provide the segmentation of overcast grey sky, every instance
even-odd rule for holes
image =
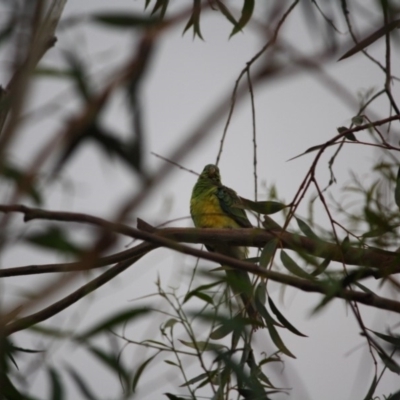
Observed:
[[[159,42],[142,88],[145,136],[145,164],[154,172],[165,162],[153,156],[151,152],[167,157],[189,132],[225,97],[230,95],[240,71],[264,43],[257,24],[250,24],[243,32],[229,39],[231,26],[219,13],[207,11],[201,18],[203,41],[192,37],[191,31],[182,36],[183,24],[168,30]],[[275,185],[280,198],[289,204],[314,159],[312,154],[287,162],[310,147],[324,142],[335,135],[337,126],[348,126],[358,109],[349,105],[359,92],[382,86],[383,76],[377,67],[360,54],[339,63],[335,61],[347,48],[342,48],[337,56],[324,66],[324,72],[347,91],[349,95],[339,95],[326,86],[315,71],[304,71],[289,77],[282,77],[258,86],[255,92],[259,199],[266,199],[266,186]],[[310,315],[320,296],[271,284],[270,292],[280,309],[297,328],[310,337],[304,339],[282,331],[282,338],[298,359],[285,359],[285,367],[279,364],[274,370],[278,385],[292,388],[293,399],[362,399],[372,379],[373,369],[366,344],[351,312],[344,302],[336,300],[319,314]],[[64,170],[59,181],[46,188],[46,208],[81,212],[112,218],[127,197],[140,190],[139,180],[132,179],[132,173],[120,162],[104,162],[104,155],[88,143],[74,157]],[[155,281],[159,275],[166,285],[186,287],[195,259],[161,249],[150,254],[100,290],[49,321],[49,325],[86,327],[115,311],[135,304],[128,301],[156,292]],[[90,24],[59,32],[56,47],[49,51],[41,65],[62,66],[64,51],[73,50],[89,68],[94,83],[100,87],[117,65],[129,56],[137,37],[125,31],[116,31]],[[32,110],[50,102],[57,107],[44,117],[26,123],[9,156],[23,166],[80,105],[73,98],[68,81],[38,79],[33,88],[28,108]],[[250,97],[246,97],[237,107],[230,125],[220,165],[223,182],[245,197],[254,198],[252,126]],[[133,215],[155,225],[179,218],[172,226],[193,226],[189,216],[189,199],[196,176],[176,168],[162,184],[157,187]],[[47,361],[51,364],[70,363],[92,377],[90,383],[95,391],[103,394],[102,398],[112,398],[119,383],[82,351],[71,345],[54,345],[54,352]],[[379,155],[370,149],[359,146],[348,146],[340,154],[335,165],[336,184],[329,193],[339,197],[339,191],[350,179],[349,171],[354,171],[365,181],[369,180],[371,165]],[[311,54],[323,45],[321,38],[314,37],[302,10],[299,6],[283,27],[282,37],[300,53]],[[138,399],[162,398],[162,393],[171,392],[181,383],[168,366],[160,361],[145,374]],[[215,163],[226,115],[198,146],[181,161],[185,167],[200,172],[205,164]],[[108,10],[142,10],[144,1],[68,0],[63,18]],[[56,256],[25,247],[5,254],[1,261],[3,267],[56,261]],[[105,118],[106,125],[122,135],[129,135],[130,126],[123,94],[110,103]],[[383,332],[399,320],[392,313],[371,310],[361,306],[360,310],[368,327]],[[22,292],[40,286],[44,278],[40,276],[7,280],[6,292],[10,301],[17,299]],[[141,340],[156,332],[163,319],[142,321],[139,329],[128,329],[132,339]],[[388,394],[399,389],[397,375],[386,373],[376,394]],[[39,396],[47,392],[47,376],[32,374],[32,392]],[[327,162],[334,151],[329,149],[321,161],[318,176],[323,187],[330,180]],[[256,332],[256,349],[271,352],[274,348],[265,330]],[[40,339],[19,333],[15,338],[22,347],[41,346]],[[129,349],[125,357],[134,366],[151,353]],[[379,101],[373,110],[377,119],[388,116],[388,104]],[[380,28],[372,17],[369,25],[364,18],[356,29],[361,32]],[[369,48],[371,54],[383,61],[383,39]],[[398,39],[394,46],[393,75],[399,74]],[[317,205],[317,222],[328,228],[326,216]],[[258,1],[256,18],[262,20],[264,3]],[[88,231],[78,228],[77,238],[84,241]],[[189,2],[171,1],[172,11]],[[306,201],[298,214],[307,216]],[[345,26],[341,26],[344,44],[347,39]],[[78,398],[72,388],[67,399]],[[231,1],[239,10],[241,1]],[[153,339],[160,340],[159,332]],[[128,240],[120,246],[129,246]],[[366,7],[373,7],[373,0]]]

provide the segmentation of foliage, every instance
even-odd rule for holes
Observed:
[[[71,387],[82,399],[103,399],[84,367],[52,360],[50,344],[63,344],[84,351],[96,365],[100,365],[119,383],[120,391],[114,398],[140,398],[141,383],[161,365],[174,375],[174,392],[163,393],[168,399],[274,399],[284,395],[297,395],[273,380],[274,367],[296,358],[296,348],[287,344],[291,337],[312,341],[282,308],[273,295],[272,284],[320,294],[318,304],[313,303],[313,312],[329,312],[328,303],[344,300],[368,348],[373,376],[365,386],[365,399],[376,399],[384,376],[400,373],[398,354],[400,339],[392,320],[378,332],[364,321],[360,305],[400,314],[399,287],[399,242],[400,174],[397,133],[400,114],[396,97],[399,78],[394,74],[393,50],[398,48],[399,9],[393,0],[375,1],[373,12],[366,12],[361,3],[345,1],[274,1],[261,6],[253,0],[240,0],[238,8],[223,0],[189,2],[180,10],[167,0],[142,0],[142,11],[104,11],[62,18],[65,0],[24,1],[2,4],[7,11],[0,27],[0,47],[5,54],[13,54],[12,71],[0,94],[0,175],[3,195],[0,243],[3,252],[25,245],[46,257],[55,253],[63,260],[56,263],[2,268],[0,274],[4,287],[12,277],[57,274],[56,280],[31,281],[25,299],[2,304],[0,326],[0,397],[6,399],[35,399],[24,371],[32,361],[44,375],[52,399],[66,399]],[[276,187],[270,186],[268,200],[258,200],[256,113],[255,91],[283,75],[293,75],[305,68],[331,82],[324,74],[323,65],[339,58],[343,60],[363,55],[365,62],[377,65],[383,84],[381,89],[368,91],[357,101],[357,111],[347,126],[340,126],[330,139],[316,143],[292,158],[313,157],[302,182],[292,183],[296,190],[291,201],[279,200]],[[260,32],[263,46],[243,67],[230,93],[175,147],[166,163],[157,170],[148,167],[142,93],[160,42],[175,27],[197,40],[208,40],[205,17],[211,13],[230,26],[227,40],[233,41],[253,30]],[[140,205],[151,199],[153,189],[161,188],[171,171],[183,161],[219,122],[226,120],[216,161],[220,161],[236,105],[249,95],[251,104],[255,199],[242,198],[243,208],[255,216],[258,228],[238,230],[207,230],[155,227],[140,219],[132,228],[131,216],[140,212]],[[130,307],[81,328],[58,325],[56,316],[63,313],[140,261],[150,264],[150,253],[159,247],[191,256],[189,284],[183,288],[157,280],[156,290]],[[84,213],[51,210],[47,187],[63,181],[62,176],[86,145],[101,156],[103,165],[114,166],[116,160],[125,166],[139,190],[129,198],[119,199],[107,220]],[[10,155],[28,117],[29,95],[38,79],[56,80],[73,89],[77,106],[63,123],[63,128],[40,144],[38,153],[19,165]],[[136,39],[125,60],[104,79],[97,80],[77,52],[62,50],[62,68],[46,64],[46,55],[57,43],[54,37],[87,27],[116,34],[132,33]],[[371,164],[369,181],[354,174],[336,197],[335,192],[337,160],[348,148],[357,149],[372,146],[380,158]],[[203,260],[253,273],[253,296],[260,319],[247,318],[240,303],[228,289],[232,284],[218,268],[210,271]],[[314,35],[321,38],[321,50],[306,56],[290,45],[280,32],[297,12],[303,17]],[[216,241],[255,248],[257,255],[246,260],[238,260],[187,245],[193,243],[206,245]],[[123,135],[104,120],[108,105],[122,94],[129,117],[129,134]],[[163,318],[158,330],[148,331],[146,339],[138,340],[135,336],[144,320]],[[380,28],[355,35],[355,23],[370,23],[371,13],[382,21]],[[322,156],[332,150],[328,164],[329,178],[327,184],[321,182]],[[25,223],[41,228],[29,233],[10,216],[21,213]],[[377,44],[385,49],[384,61],[369,54],[369,46]],[[128,360],[127,353],[133,347],[147,352],[143,359]],[[33,350],[25,346],[26,337],[38,337],[44,346]],[[128,249],[118,248],[120,236],[140,240]],[[384,102],[388,114],[378,119],[372,107],[378,102]],[[270,343],[267,351],[258,351],[256,341],[261,336]],[[321,210],[328,224],[316,224],[315,215]],[[394,294],[392,298],[385,297],[382,286],[389,285]],[[381,395],[387,399],[400,399],[399,391]],[[308,218],[300,215],[304,204],[309,210]],[[349,51],[344,52],[343,40],[348,40]],[[330,84],[339,93],[340,84]],[[89,226],[82,235],[80,226]],[[79,286],[72,291],[71,282]],[[269,216],[281,218],[279,223]],[[373,277],[379,284],[370,284]]]

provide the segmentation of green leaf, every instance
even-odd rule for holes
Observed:
[[[398,336],[393,336],[387,335],[371,330],[375,335],[389,343],[393,345],[397,348],[400,348],[400,337]]]
[[[352,141],[357,141],[357,140],[353,132],[350,132],[346,134],[345,133],[344,137],[349,140]],[[343,133],[349,130],[349,128],[345,127],[338,127],[337,129],[338,133]]]
[[[386,400],[400,400],[400,390],[390,395]]]
[[[282,315],[273,302],[271,298],[272,297],[268,297],[268,302],[271,309],[273,313],[274,313],[278,320],[283,325],[289,330],[293,333],[299,336],[306,337],[308,337],[299,331]]]
[[[193,0],[193,8],[191,16],[187,24],[184,29],[183,33],[184,33],[193,26],[193,32],[195,37],[197,35],[200,39],[204,40],[201,33],[200,28],[200,24],[201,4],[201,0]]]
[[[93,92],[90,84],[89,75],[87,69],[85,65],[79,57],[75,54],[71,52],[64,52],[63,55],[66,61],[70,68],[74,81],[75,87],[78,93],[84,101],[90,101]]]
[[[2,28],[0,31],[0,46],[6,39],[10,38],[9,37],[13,32],[17,25],[15,23],[15,19],[14,15],[12,18],[9,18],[9,22],[8,20],[6,25],[3,21]]]
[[[268,215],[264,215],[263,218],[262,224],[265,229],[268,230],[275,230],[282,231],[282,226],[281,226],[277,223],[270,217]]]
[[[400,366],[395,362],[393,358],[387,355],[384,351],[376,349],[379,356],[387,368],[391,371],[397,374],[400,374]]]
[[[341,246],[343,253],[346,253],[349,249],[351,246],[351,245],[350,241],[349,236],[346,236],[343,240],[341,244]]]
[[[24,192],[26,194],[31,198],[36,205],[40,205],[43,203],[41,195],[39,191],[35,187],[32,179],[27,179],[27,175],[24,171],[9,163],[3,164],[1,169],[0,169],[2,177],[8,180],[12,181],[18,185]]]
[[[64,399],[64,392],[58,372],[54,369],[49,367],[48,371],[51,383],[51,399],[54,400],[60,400]]]
[[[359,126],[363,124],[364,122],[364,116],[362,115],[357,115],[352,118],[352,123],[357,126]]]
[[[197,293],[192,293],[190,297],[196,297],[202,300],[211,305],[214,305],[213,299],[208,295],[202,292],[195,292]],[[185,296],[184,304],[187,300]]]
[[[302,269],[285,251],[281,250],[281,260],[284,266],[288,271],[297,276],[310,280],[315,280],[315,277]]]
[[[263,249],[260,256],[260,266],[264,268],[268,266],[271,260],[271,259],[275,252],[278,245],[279,241],[277,238],[273,238],[275,239],[270,240]]]
[[[377,378],[375,374],[374,377],[369,389],[367,393],[367,394],[363,400],[371,400],[374,398],[372,397],[375,391],[377,384]]]
[[[57,328],[47,327],[42,326],[38,325],[34,325],[29,328],[29,330],[40,334],[41,335],[49,336],[53,338],[55,338],[62,339],[71,337],[75,333],[71,330],[72,331],[62,331]]]
[[[206,382],[209,382],[213,375],[214,375],[219,371],[217,370],[213,370],[215,371],[210,371],[207,373],[202,373],[199,375],[189,380],[185,383],[179,386],[179,387],[183,387],[188,386],[201,381],[206,380]]]
[[[231,325],[225,324],[223,324],[219,326],[212,332],[211,331],[210,338],[213,340],[218,340],[223,338],[230,334],[230,333],[234,331],[234,327]]]
[[[400,166],[397,173],[397,174],[395,190],[395,200],[396,204],[399,208],[400,210]]]
[[[66,233],[60,228],[56,226],[51,226],[45,231],[41,233],[37,233],[28,235],[25,239],[28,242],[37,246],[42,247],[48,249],[59,251],[63,253],[77,255],[81,255],[84,249],[71,242],[67,237]]]
[[[178,339],[181,343],[190,348],[195,349],[201,352],[206,351],[213,351],[223,349],[225,348],[225,346],[213,343],[202,341],[196,341],[195,343],[186,341],[179,339]]]
[[[62,70],[57,68],[42,66],[41,67],[37,67],[34,71],[34,75],[40,77],[42,76],[48,78],[68,78],[74,77],[74,72],[71,70]]]
[[[257,297],[261,304],[265,304],[266,300],[266,283],[264,282],[260,282],[255,291],[255,296]]]
[[[299,218],[295,216],[295,218],[300,230],[308,237],[314,240],[320,240],[319,236],[316,235],[309,226],[309,225]]]
[[[109,318],[101,322],[95,326],[89,329],[84,333],[76,338],[79,340],[85,340],[92,337],[97,334],[104,332],[102,331],[107,331],[117,326],[147,314],[151,311],[149,308],[139,308],[123,311],[113,315]]]
[[[180,368],[180,366],[176,363],[172,361],[168,360],[163,360],[164,362],[170,365]]]
[[[190,298],[194,296],[199,298],[203,300],[212,305],[214,304],[212,298],[208,295],[204,293],[203,294],[203,290],[206,290],[219,285],[224,281],[220,280],[209,284],[200,286],[191,291],[186,294],[184,299],[183,304],[187,302]]]
[[[231,13],[230,12],[226,5],[219,0],[216,0],[216,3],[221,12],[228,20],[228,21],[234,25],[234,27],[240,30],[240,27],[238,23]]]
[[[155,5],[151,13],[151,15],[153,15],[159,10],[160,10],[160,14],[159,15],[160,19],[163,19],[164,17],[168,6],[169,0],[157,0]]]
[[[81,374],[76,372],[71,366],[66,366],[66,368],[79,389],[79,390],[84,397],[89,400],[98,400],[98,396],[94,395],[93,393],[86,382],[82,379]]]
[[[360,41],[353,47],[348,51],[341,57],[337,60],[340,61],[353,55],[361,51],[371,44],[375,42],[382,37],[392,30],[400,27],[400,20],[394,20],[389,23],[376,31],[364,39]]]
[[[363,238],[368,238],[377,237],[385,235],[385,234],[393,231],[393,227],[389,226],[390,227],[381,227],[374,229],[371,230],[367,232],[362,235]]]
[[[271,201],[257,201],[257,202],[241,197],[240,198],[244,209],[252,210],[253,211],[260,214],[267,214],[265,215],[273,214],[282,210],[288,207],[288,206],[283,204],[279,202]]]
[[[337,294],[341,292],[343,288],[343,282],[339,281],[325,281],[320,283],[324,286],[325,295],[319,304],[314,308],[313,313],[315,313],[319,311],[331,301],[335,298]]]
[[[288,161],[291,161],[295,159],[299,158],[308,153],[316,151],[326,146],[326,144],[322,144],[324,145],[319,145],[313,146],[309,148],[304,152],[296,156],[289,159]]]
[[[365,286],[363,285],[359,282],[354,282],[354,286],[355,285],[365,292],[366,293],[374,295],[376,294],[371,290]]]
[[[167,320],[163,326],[163,330],[167,329],[168,328],[173,328],[176,323],[180,323],[178,322],[180,321],[174,318],[171,318]]]
[[[261,304],[257,298],[255,298],[256,307],[257,309],[262,315],[266,322],[268,330],[272,340],[278,349],[283,353],[290,357],[295,358],[296,358],[288,349],[285,345],[278,333],[274,325],[274,321],[273,319],[269,314],[265,307]]]
[[[124,381],[126,387],[128,387],[129,381],[129,376],[127,372],[120,362],[116,355],[111,353],[107,353],[101,349],[97,347],[91,345],[87,345],[87,349],[106,366],[120,378]]]
[[[170,393],[164,393],[164,395],[168,397],[169,400],[187,400],[187,398],[180,397]]]
[[[142,374],[144,370],[147,366],[158,354],[158,353],[144,361],[138,368],[133,378],[132,385],[132,392],[135,392],[136,390],[137,385]]]
[[[12,383],[7,375],[2,374],[1,378],[2,380],[1,394],[4,399],[5,400],[38,400],[36,399],[31,397],[24,393],[21,393]]]
[[[98,13],[91,16],[91,20],[95,22],[109,27],[116,28],[125,29],[147,27],[156,24],[159,20],[153,17],[144,17],[140,14],[127,12],[125,13]]]
[[[250,20],[253,13],[255,4],[255,0],[244,0],[242,9],[241,16],[237,24],[233,29],[230,36],[234,35],[243,29]]]
[[[318,265],[318,266],[311,274],[311,275],[316,277],[325,271],[329,265],[331,260],[328,258]]]

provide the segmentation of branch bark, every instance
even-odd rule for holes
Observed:
[[[334,244],[320,240],[315,240],[299,235],[278,230],[248,229],[209,229],[171,228],[157,229],[142,223],[143,230],[133,228],[123,224],[115,224],[99,218],[85,214],[50,211],[30,208],[20,205],[0,205],[0,212],[19,212],[24,214],[24,220],[42,219],[72,222],[88,223],[109,231],[120,233],[146,241],[134,248],[109,257],[108,261],[116,261],[117,257],[126,258],[99,276],[59,301],[38,312],[16,320],[6,325],[5,330],[7,335],[11,334],[43,321],[57,314],[118,275],[150,251],[158,247],[166,247],[182,253],[209,260],[251,273],[270,280],[297,288],[307,292],[314,292],[359,303],[378,308],[400,313],[400,302],[389,299],[370,293],[361,292],[346,288],[345,280],[336,288],[316,278],[308,280],[265,269],[248,262],[232,258],[216,253],[204,251],[185,245],[179,242],[194,243],[212,243],[216,241],[224,241],[232,245],[263,247],[266,243],[275,238],[279,238],[281,246],[298,252],[302,251],[317,257],[328,258],[334,261],[345,262],[349,264],[375,268],[379,277],[389,273],[398,272],[398,268],[400,254],[377,249],[370,249],[350,248],[345,250]],[[71,271],[76,270],[76,263],[70,263]],[[66,271],[66,263],[60,270]],[[106,257],[98,261],[105,263]]]

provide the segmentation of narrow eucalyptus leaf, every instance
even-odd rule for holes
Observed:
[[[348,251],[351,246],[349,236],[346,236],[343,240],[341,244],[341,247],[344,253]]]
[[[216,0],[216,3],[218,7],[221,12],[227,19],[230,23],[234,25],[234,27],[240,30],[240,26],[227,7],[222,1],[218,0]]]
[[[266,286],[265,282],[260,282],[256,289],[255,294],[258,300],[263,304],[265,304],[266,300]]]
[[[97,334],[105,331],[109,331],[110,329],[127,322],[131,321],[136,318],[141,317],[149,313],[151,309],[145,308],[138,308],[130,310],[123,311],[115,315],[113,315],[109,318],[101,322],[95,326],[91,328],[81,335],[80,334],[78,338],[82,340],[89,338]]]
[[[373,398],[374,393],[377,385],[377,377],[375,374],[373,380],[365,397],[363,400],[372,400]]]
[[[301,231],[308,237],[315,240],[319,240],[319,238],[312,230],[309,225],[299,218],[297,217],[295,217],[297,223]]]
[[[264,267],[264,268],[268,266],[275,252],[279,242],[277,238],[270,240],[263,249],[260,256],[260,266]]]
[[[213,305],[213,301],[211,297],[202,291],[207,290],[213,287],[217,286],[223,282],[223,281],[219,280],[210,284],[202,285],[187,293],[185,296],[183,303],[186,303],[190,298],[194,296],[199,298]]]
[[[386,354],[384,351],[377,350],[377,352],[379,356],[387,368],[391,371],[397,374],[400,374],[400,367],[394,359]]]
[[[85,346],[89,352],[93,355],[113,372],[120,378],[128,385],[129,381],[129,375],[126,370],[122,365],[116,355],[111,353],[107,353],[103,350],[101,348],[90,345]]]
[[[234,331],[234,327],[230,325],[223,324],[223,325],[218,326],[215,330],[211,332],[210,337],[210,338],[214,340],[218,340],[223,338],[230,334],[230,333]]]
[[[353,55],[361,51],[385,35],[392,30],[400,27],[400,20],[394,20],[389,23],[381,28],[377,30],[364,39],[360,41],[343,55],[338,61],[340,61]]]
[[[315,277],[309,274],[300,267],[286,252],[282,250],[281,253],[281,260],[285,268],[290,272],[295,275],[305,279],[311,280],[315,280]]]
[[[218,349],[223,349],[226,347],[221,345],[213,343],[202,341],[196,341],[196,343],[186,341],[179,339],[180,342],[186,346],[197,350],[201,352],[204,351],[214,351]]]
[[[287,207],[287,205],[274,201],[257,201],[257,202],[244,198],[241,197],[243,208],[253,211],[259,214],[263,214],[268,215],[273,214],[282,210]]]
[[[400,390],[390,395],[386,400],[400,400]]]
[[[164,362],[168,364],[179,368],[179,365],[176,363],[172,361],[168,360],[164,360]]]
[[[45,231],[38,233],[34,233],[26,236],[25,239],[28,242],[32,244],[40,247],[58,251],[64,253],[76,255],[80,255],[83,253],[83,249],[68,239],[66,232],[62,229],[56,226],[50,226]]]
[[[273,313],[274,313],[278,320],[284,326],[293,333],[299,336],[306,337],[308,337],[307,336],[303,334],[294,327],[281,313],[275,305],[272,300],[269,296],[268,299],[269,305]]]
[[[97,400],[98,398],[92,391],[89,387],[89,386],[83,379],[80,373],[76,372],[71,366],[67,366],[66,368],[71,376],[72,380],[74,381],[80,392],[84,397],[85,399],[90,400]]]
[[[98,13],[91,16],[92,21],[113,28],[125,29],[128,28],[135,28],[153,25],[158,22],[157,18],[148,17],[144,17],[140,14],[128,13]]]
[[[164,393],[165,397],[166,395],[169,400],[187,400],[187,398],[180,397],[170,393]]]
[[[316,145],[318,146],[313,146],[309,148],[304,152],[296,156],[289,159],[288,161],[291,161],[295,159],[299,158],[308,153],[316,151],[324,147],[326,145]]]
[[[138,368],[133,378],[132,383],[132,392],[135,392],[136,390],[137,385],[144,370],[151,361],[155,358],[157,354],[152,356],[143,362]]]
[[[54,368],[49,368],[48,371],[51,383],[51,400],[60,400],[64,399],[64,391],[59,374]]]
[[[393,231],[393,229],[390,225],[389,227],[382,227],[370,230],[362,235],[363,238],[368,238],[377,237],[385,235],[385,234]]]
[[[316,277],[325,271],[329,265],[331,260],[328,258],[318,265],[318,266],[311,274],[311,275]]]
[[[179,386],[182,387],[188,386],[203,380],[204,379],[209,377],[209,374],[205,373],[202,373],[197,376],[191,379],[183,384]]]
[[[232,31],[230,36],[234,35],[244,28],[251,18],[251,17],[253,13],[255,4],[255,0],[244,0],[242,9],[241,16],[237,24]]]
[[[270,334],[272,340],[278,349],[284,354],[285,354],[290,357],[295,358],[296,358],[289,350],[286,346],[282,340],[273,324],[271,322],[267,321],[267,328]]]
[[[400,165],[397,174],[395,190],[395,201],[398,207],[400,208]]]
[[[383,340],[395,346],[395,347],[400,349],[400,337],[398,336],[393,336],[387,335],[374,331],[371,330],[374,334]]]

